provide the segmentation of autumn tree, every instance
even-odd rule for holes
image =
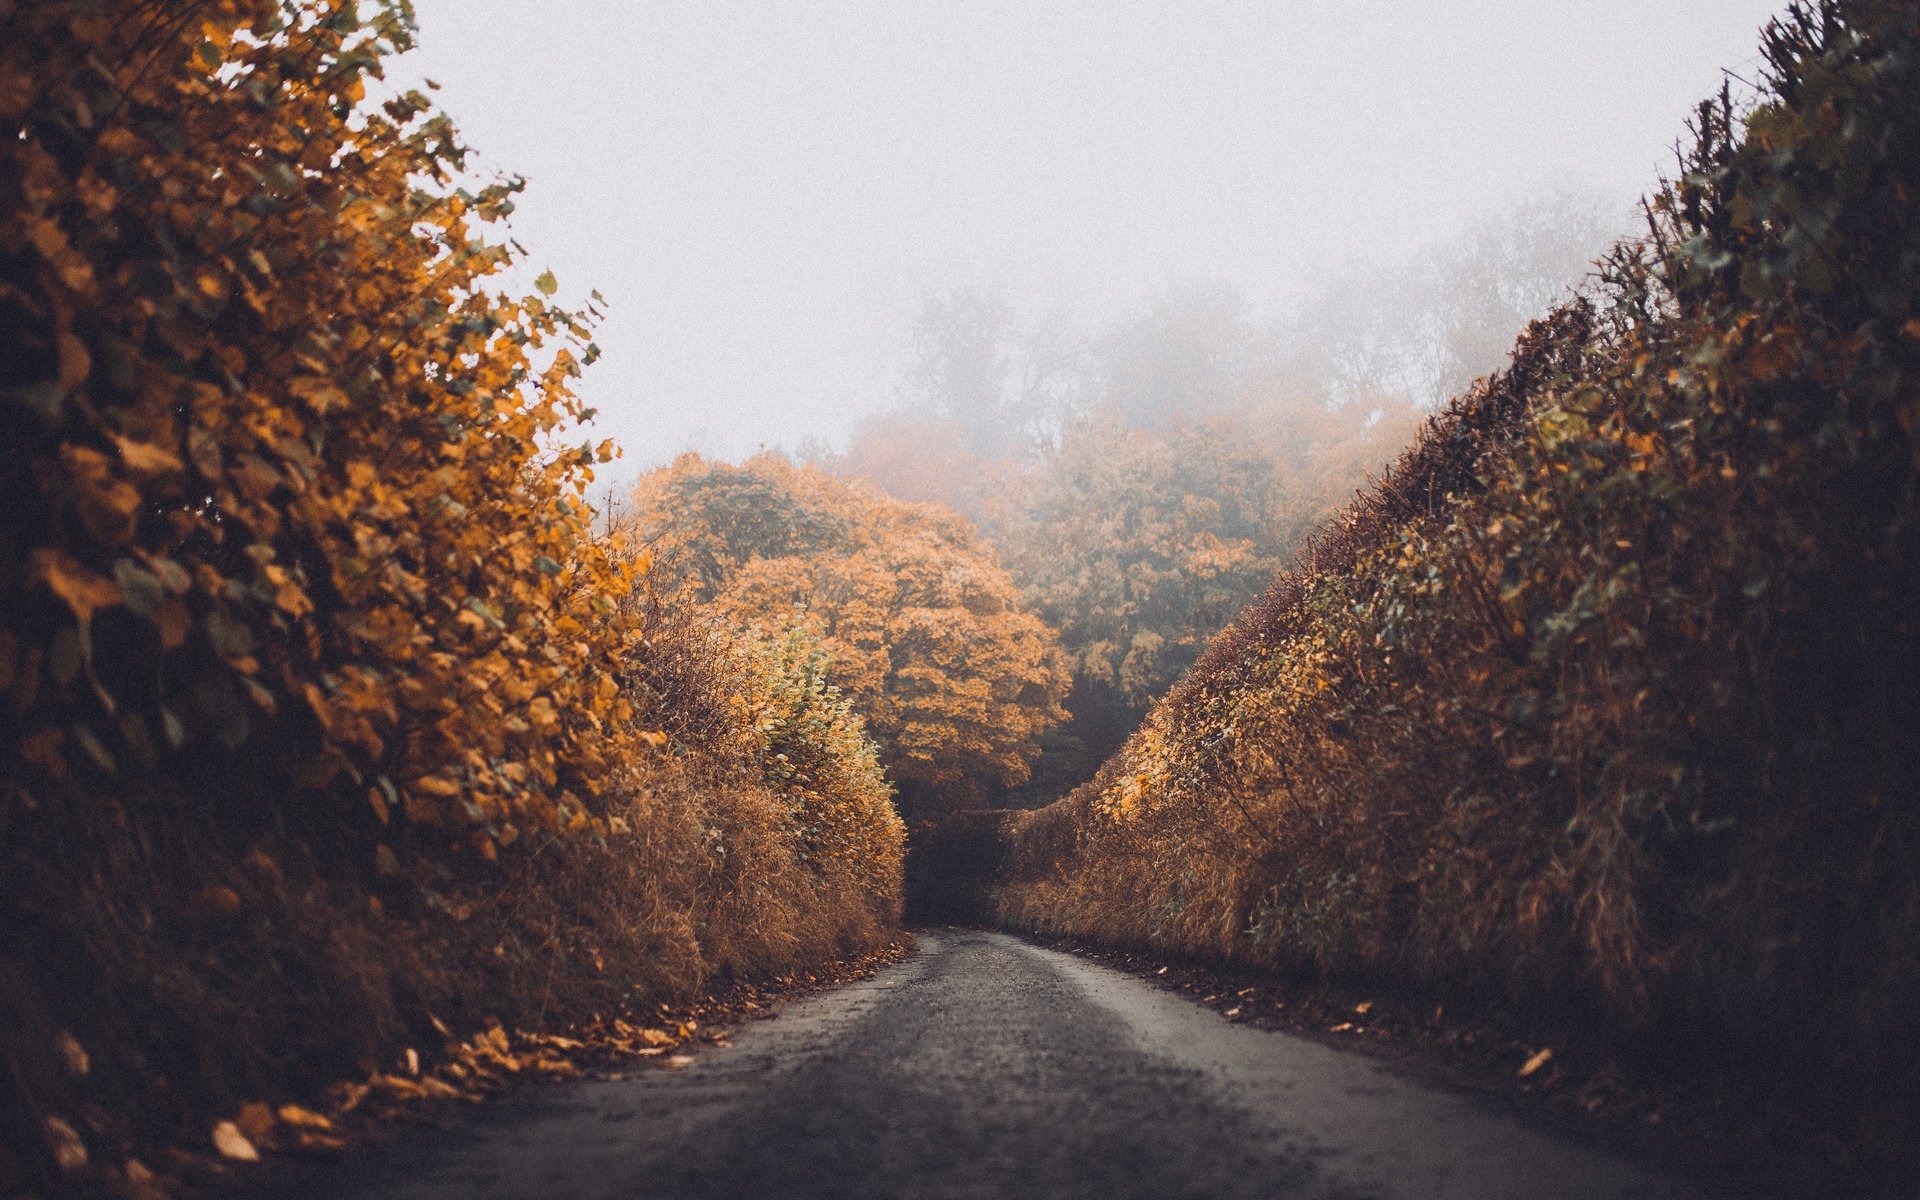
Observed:
[[[1244,428],[1222,421],[1156,435],[1128,428],[1118,413],[1071,426],[1060,443],[1024,480],[1000,534],[1009,565],[1029,606],[1058,631],[1072,664],[1071,725],[1055,734],[1050,777],[1054,782],[1077,782],[1109,754],[1218,630],[1265,588],[1283,562],[1285,525],[1272,512],[1276,483],[1273,458],[1248,442]]]
[[[770,454],[733,467],[688,455],[643,480],[636,494],[637,531],[654,547],[653,587],[688,599],[705,601],[772,636],[796,626],[819,638],[827,657],[829,678],[865,716],[910,815],[978,800],[991,789],[1024,783],[1043,734],[1063,719],[1066,668],[1051,631],[1024,609],[1012,580],[965,520],[935,505],[906,503]]]

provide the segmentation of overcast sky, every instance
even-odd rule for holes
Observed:
[[[1259,308],[1272,308],[1357,259],[1401,257],[1447,236],[1483,209],[1567,184],[1619,195],[1623,215],[1666,166],[1691,105],[1718,87],[1723,66],[1751,75],[1758,28],[1779,5],[1771,0],[1248,0],[1028,0],[818,0],[748,3],[725,0],[417,0],[422,46],[391,77],[432,77],[483,166],[532,179],[512,225],[536,268],[553,267],[566,300],[598,287],[612,309],[583,390],[628,454],[623,476],[690,446],[725,455],[846,432],[856,416],[889,401],[886,365],[906,305],[923,285],[968,281],[1109,316],[1174,278],[1231,281]]]

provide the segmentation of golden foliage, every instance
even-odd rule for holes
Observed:
[[[386,1061],[421,1022],[549,1021],[690,992],[718,974],[749,980],[872,948],[898,918],[902,832],[874,752],[846,704],[819,682],[807,649],[660,621],[633,600],[637,558],[592,531],[583,491],[613,446],[566,446],[596,311],[562,308],[550,273],[516,297],[499,274],[513,259],[501,229],[520,184],[473,185],[454,126],[418,91],[369,100],[369,83],[412,38],[410,5],[342,0],[177,0],[121,5],[0,0],[0,583],[0,927],[22,933],[0,941],[0,1108],[20,1113],[46,1146],[0,1146],[0,1177],[40,1193],[60,1190],[66,1172],[133,1179],[137,1151],[246,1097],[280,1096],[365,1060]],[[243,1159],[275,1121],[256,1103],[219,1129],[218,1152]],[[674,742],[667,733],[711,716],[715,737]],[[393,1073],[384,1088],[430,1086]]]
[[[1373,493],[1362,497],[1208,651],[1092,784],[1049,809],[1015,819],[1006,917],[1029,926],[1535,1002],[1578,1003],[1628,1028],[1652,1027],[1706,1045],[1766,1048],[1764,1060],[1834,1086],[1849,1106],[1912,1093],[1920,993],[1920,813],[1911,729],[1920,672],[1917,343],[1909,331],[1920,295],[1919,161],[1905,151],[1920,128],[1920,19],[1909,6],[1846,2],[1784,17],[1765,39],[1773,90],[1742,121],[1725,98],[1702,107],[1681,178],[1652,201],[1649,237],[1614,253],[1599,308],[1578,302],[1533,325],[1506,371],[1454,402]]]
[[[737,468],[686,456],[644,480],[636,496],[638,529],[656,550],[660,586],[712,601],[719,610],[778,635],[793,625],[809,631],[825,650],[828,677],[867,721],[890,773],[914,803],[953,804],[991,785],[1023,782],[1043,731],[1064,718],[1065,669],[1056,642],[1044,624],[1023,610],[1012,581],[963,518],[932,505],[908,504],[776,456],[762,455]]]
[[[204,746],[237,747],[292,722],[318,734],[296,771],[311,789],[342,783],[371,814],[510,842],[520,827],[600,830],[592,799],[631,744],[614,679],[633,632],[605,619],[628,578],[589,536],[582,490],[612,448],[555,448],[549,439],[580,412],[568,384],[591,350],[588,319],[537,296],[507,298],[488,282],[510,257],[485,226],[510,208],[516,182],[468,190],[453,130],[419,92],[362,105],[367,78],[411,36],[400,9],[232,1],[198,6],[184,23],[165,5],[121,21],[69,3],[14,7],[1,60],[0,117],[27,132],[0,145],[8,218],[0,237],[8,269],[0,303],[9,357],[4,495],[10,511],[36,514],[6,535],[7,558],[33,567],[6,577],[0,677],[8,702],[7,753],[40,777],[138,771]]]

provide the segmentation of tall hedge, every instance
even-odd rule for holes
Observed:
[[[1839,1113],[1912,1093],[1920,1061],[1920,757],[1912,732],[1920,698],[1920,15],[1910,4],[1845,0],[1792,10],[1764,33],[1765,89],[1749,107],[1722,97],[1701,106],[1679,178],[1650,200],[1648,234],[1611,255],[1598,293],[1533,325],[1505,371],[1452,404],[1380,485],[1319,535],[1309,555],[1217,641],[1092,786],[1019,824],[1017,877],[1002,896],[1010,921],[1303,969],[1399,980],[1405,986],[1567,1012],[1778,1071],[1782,1086],[1831,1089]]]

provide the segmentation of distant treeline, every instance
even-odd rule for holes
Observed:
[[[1048,732],[1028,786],[988,797],[996,802],[1044,803],[1090,777],[1232,616],[1260,595],[1311,530],[1326,522],[1405,447],[1434,404],[1500,364],[1516,330],[1540,310],[1573,294],[1626,219],[1584,193],[1562,192],[1490,213],[1453,241],[1403,261],[1354,265],[1274,319],[1256,319],[1234,289],[1220,284],[1173,284],[1122,316],[1095,324],[1024,306],[1003,292],[965,285],[922,295],[905,330],[900,406],[861,424],[844,450],[807,456],[831,472],[867,480],[899,498],[940,503],[973,518],[1016,582],[1024,605],[1056,630],[1071,666],[1070,722]]]
[[[1888,1103],[1908,1114],[1920,1075],[1920,356],[1920,18],[1912,4],[1843,0],[1793,10],[1765,32],[1763,94],[1747,109],[1723,96],[1700,107],[1677,179],[1649,200],[1647,234],[1614,249],[1592,299],[1561,306],[1527,330],[1506,369],[1449,405],[1379,484],[1313,537],[1290,569],[1219,637],[1088,787],[1011,825],[1015,860],[999,914],[1017,926],[1473,997],[1525,1012],[1569,1012],[1767,1069],[1843,1124]]]

